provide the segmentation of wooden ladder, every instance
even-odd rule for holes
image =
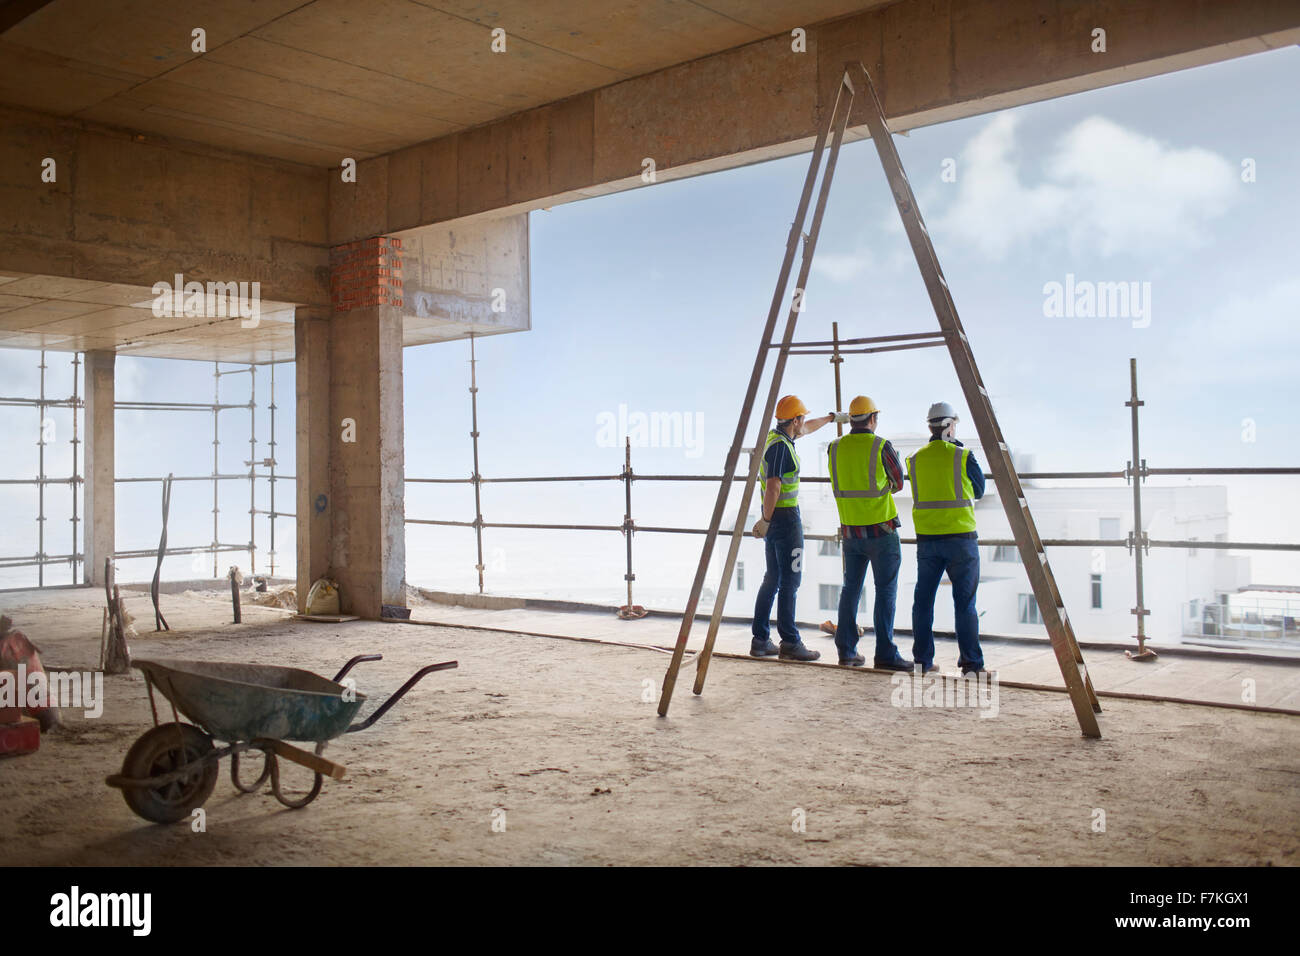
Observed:
[[[875,145],[985,453],[989,456],[992,474],[1081,729],[1085,737],[1101,737],[1097,716],[1101,709],[1018,476],[912,190],[902,166],[870,75],[862,63],[847,63],[831,114],[818,136],[774,298],[728,458],[713,515],[676,644],[663,684],[658,713],[666,716],[684,654],[755,399],[779,309],[785,295],[794,255],[828,137],[834,131],[811,228],[806,236],[799,278],[788,316],[749,469],[704,647],[696,656],[697,670],[694,693],[701,694],[755,487],[763,439],[772,418],[838,155],[857,90],[853,80],[860,79],[864,92],[866,124]],[[881,337],[879,341],[917,337],[913,336]]]

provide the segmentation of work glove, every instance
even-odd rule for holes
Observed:
[[[850,415],[845,412],[832,412],[831,414],[835,423],[840,424],[850,423]]]
[[[769,521],[765,519],[760,519],[753,525],[752,533],[755,538],[763,538],[766,534],[769,527]]]

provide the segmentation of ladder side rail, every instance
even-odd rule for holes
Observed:
[[[797,247],[802,234],[827,141],[845,86],[843,81],[837,91],[835,104],[824,126],[819,129],[794,220],[791,225],[783,261],[732,442],[728,452],[716,501],[670,663],[664,678],[658,708],[659,716],[666,716],[688,640],[737,465],[744,438],[762,375],[770,343],[786,293]]]
[[[757,485],[757,474],[762,455],[760,450],[774,411],[799,314],[803,307],[803,295],[798,302],[793,302],[788,313],[784,334],[775,364],[764,413],[751,462],[749,479],[743,492],[704,646],[697,658],[697,671],[693,691],[697,695],[702,693],[738,554],[739,546],[745,532],[744,521]],[[853,96],[850,91],[836,127],[811,224],[805,243],[796,289],[805,292],[839,154],[852,109]]]

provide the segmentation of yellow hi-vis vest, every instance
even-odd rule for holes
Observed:
[[[794,464],[794,470],[780,476],[781,481],[780,492],[775,508],[790,508],[797,507],[800,462],[792,441],[782,433],[775,429],[768,432],[759,469],[760,488],[765,490],[768,478],[766,453],[778,441],[786,443]]]
[[[928,443],[907,460],[913,500],[912,519],[917,534],[952,534],[976,531],[976,522],[973,510],[974,494],[966,469],[969,450],[946,441],[936,440]]]
[[[872,433],[860,432],[842,436],[830,442],[828,448],[829,472],[833,494],[842,525],[850,526],[874,525],[892,520],[897,514],[883,460],[884,439]]]

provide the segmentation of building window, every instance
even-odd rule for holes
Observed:
[[[744,561],[737,561],[735,569],[736,579],[736,591],[744,591]]]
[[[1104,540],[1115,540],[1121,538],[1120,523],[1120,518],[1101,518],[1099,521],[1099,537]]]
[[[1102,578],[1101,574],[1091,574],[1091,605],[1092,609],[1102,609]]]
[[[820,610],[837,610],[842,586],[836,585],[819,584]]]
[[[824,556],[839,556],[841,552],[840,543],[837,541],[819,540],[818,554]]]
[[[1035,596],[1031,594],[1020,594],[1018,619],[1020,623],[1031,624],[1041,624],[1041,619]]]
[[[821,610],[838,611],[842,590],[841,585],[821,584],[819,588],[819,602]],[[860,594],[858,605],[858,610],[862,612],[866,611],[867,588],[864,586]]]
[[[1014,546],[1000,545],[995,547],[993,557],[993,561],[998,562],[1018,562],[1020,559],[1018,549]]]

